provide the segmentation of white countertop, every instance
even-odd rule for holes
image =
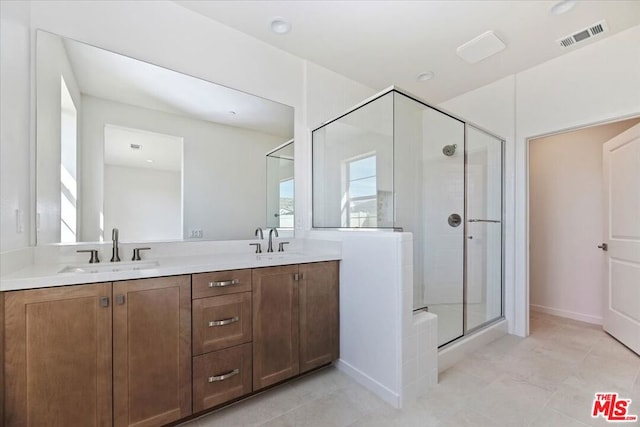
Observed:
[[[341,259],[341,252],[324,247],[318,248],[306,247],[301,250],[258,254],[252,253],[219,253],[146,258],[137,265],[133,260],[118,263],[102,262],[98,264],[85,264],[69,262],[44,263],[32,264],[6,275],[0,276],[0,291],[6,291],[35,288],[51,287],[78,284],[105,282],[156,277],[261,267],[328,261]],[[68,267],[85,268],[86,272],[59,272]],[[102,271],[90,272],[93,265]],[[138,265],[143,268],[134,269]]]

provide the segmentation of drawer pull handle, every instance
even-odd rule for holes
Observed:
[[[219,320],[212,321],[208,322],[208,327],[221,326],[228,325],[239,321],[239,317],[235,315],[235,317]]]
[[[235,369],[227,373],[221,375],[213,376],[209,377],[208,380],[209,383],[223,381],[228,379],[234,376],[239,374],[240,370],[239,369]]]
[[[209,282],[208,287],[211,288],[220,287],[224,287],[234,285],[239,283],[239,280],[235,279],[231,280],[223,281],[217,281]]]

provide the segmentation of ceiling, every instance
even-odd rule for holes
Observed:
[[[640,23],[640,1],[577,1],[573,10],[561,15],[553,15],[550,10],[558,1],[491,1],[487,0],[461,1],[234,1],[174,0],[180,5],[293,54],[311,61],[378,90],[395,84],[433,103],[438,103],[585,46]],[[456,47],[491,29],[507,45],[506,49],[475,64],[468,64],[456,55]],[[556,41],[604,19],[610,30],[568,48],[561,48]],[[283,17],[292,24],[289,34],[279,35],[272,33],[269,25],[272,17]],[[415,76],[424,71],[432,71],[435,76],[431,80],[418,82]]]
[[[283,141],[293,137],[293,109],[285,105],[138,60],[89,45],[68,39],[64,39],[64,45],[80,89],[84,94],[140,107],[231,126],[243,128],[282,137]]]

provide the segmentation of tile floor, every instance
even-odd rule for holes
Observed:
[[[535,427],[612,426],[601,418],[592,419],[590,413],[595,392],[615,391],[625,398],[631,398],[630,413],[640,416],[640,358],[606,334],[598,326],[532,312],[530,337],[524,339],[508,335],[479,350],[440,375],[439,384],[413,404],[401,411],[392,408],[333,367],[328,368],[271,390],[265,393],[185,424],[184,427],[260,426],[264,427],[317,426],[430,427],[498,426]],[[638,423],[618,423],[628,427],[639,425]]]

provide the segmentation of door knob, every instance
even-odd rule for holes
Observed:
[[[603,244],[596,246],[599,248],[603,250],[604,251],[608,251],[608,244],[606,243],[601,243]]]

